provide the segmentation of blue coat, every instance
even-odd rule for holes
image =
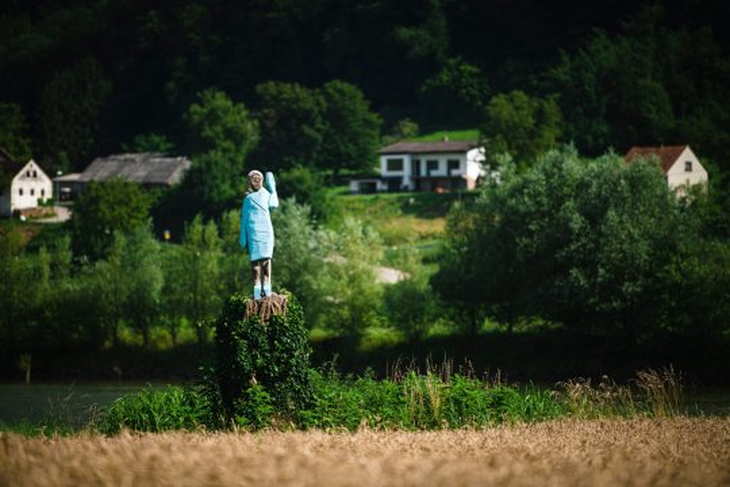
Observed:
[[[239,243],[242,248],[248,247],[250,261],[272,258],[274,245],[274,233],[269,212],[278,207],[278,199],[273,173],[267,172],[264,184],[258,191],[248,193],[243,200],[241,219],[241,229]]]

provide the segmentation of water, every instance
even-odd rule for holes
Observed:
[[[33,422],[59,422],[76,426],[84,425],[104,407],[123,395],[140,391],[146,388],[164,388],[166,385],[143,383],[91,383],[73,384],[0,384],[0,423],[11,424],[25,420]]]

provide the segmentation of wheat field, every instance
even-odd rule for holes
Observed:
[[[537,485],[564,486],[639,485],[646,486],[730,486],[730,418],[681,418],[639,419],[563,420],[479,430],[416,432],[360,430],[354,433],[297,432],[209,433],[122,434],[111,437],[87,434],[69,437],[29,438],[16,434],[0,433],[0,486],[137,486],[148,485],[171,486],[263,485],[306,486],[420,486],[424,485],[527,486]]]

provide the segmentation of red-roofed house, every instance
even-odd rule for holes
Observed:
[[[636,159],[654,159],[658,161],[665,175],[669,188],[676,191],[678,195],[684,195],[689,187],[698,184],[708,184],[708,173],[688,145],[680,146],[640,147],[632,147],[625,156],[625,161],[630,162]]]

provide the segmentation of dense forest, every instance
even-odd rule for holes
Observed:
[[[195,152],[184,114],[205,90],[215,89],[250,111],[260,126],[260,139],[248,160],[274,167],[295,163],[323,167],[354,166],[336,151],[327,150],[328,133],[321,120],[301,119],[323,103],[322,118],[342,116],[327,109],[325,84],[337,80],[357,93],[338,92],[346,99],[359,96],[379,118],[363,132],[377,128],[382,136],[400,136],[404,121],[416,123],[422,130],[479,127],[483,136],[497,141],[516,157],[530,156],[530,147],[573,141],[581,153],[596,156],[611,148],[622,154],[631,145],[690,143],[701,158],[725,169],[730,141],[730,63],[727,52],[730,36],[720,23],[730,15],[728,4],[716,0],[670,1],[639,4],[627,1],[578,2],[574,0],[543,3],[529,1],[371,0],[260,1],[186,0],[182,2],[117,0],[9,1],[0,12],[0,145],[20,159],[31,155],[52,172],[82,170],[93,157],[125,149],[161,148],[184,153]],[[302,133],[276,137],[288,128],[275,126],[285,118]],[[368,168],[367,152],[350,151],[362,167]],[[300,147],[299,158],[283,152],[282,147]],[[312,98],[312,89],[323,96]]]

